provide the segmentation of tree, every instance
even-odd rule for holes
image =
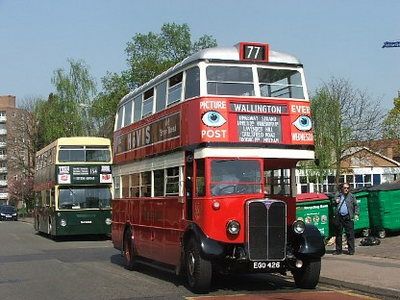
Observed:
[[[192,54],[202,49],[217,46],[216,41],[210,36],[204,35],[194,42],[191,41],[191,37],[190,30],[187,24],[180,25],[167,23],[162,26],[160,34],[150,32],[146,35],[137,33],[127,45],[125,51],[127,55],[128,70],[123,71],[121,75],[108,73],[102,80],[103,91],[97,96],[93,104],[93,115],[99,124],[100,131],[100,135],[107,137],[112,138],[112,134],[114,119],[118,104],[122,97],[131,90],[145,83]]]
[[[187,24],[180,25],[165,23],[161,29],[161,35],[151,32],[146,35],[140,34],[136,34],[131,41],[127,43],[127,46],[125,51],[128,57],[127,60],[129,67],[126,76],[130,87],[133,88],[140,86],[192,54],[202,49],[217,46],[216,40],[207,35],[202,36],[199,40],[192,43],[191,38],[190,30]]]
[[[396,99],[395,97],[393,102],[394,106],[389,112],[384,122],[383,126],[383,130],[384,138],[391,139],[400,139],[400,90]]]
[[[63,68],[56,69],[52,78],[52,82],[56,88],[56,92],[49,95],[47,101],[38,101],[36,112],[37,114],[41,140],[39,144],[43,146],[48,144],[60,137],[91,135],[94,132],[91,109],[93,99],[96,92],[96,85],[95,80],[89,75],[89,67],[82,61],[67,60],[69,64],[70,68],[67,74]]]
[[[311,101],[311,108],[313,117],[315,138],[316,155],[320,162],[320,170],[335,169],[335,185],[339,185],[342,173],[341,164],[345,157],[346,152],[352,147],[364,145],[366,141],[372,140],[377,138],[381,135],[382,121],[384,113],[379,104],[380,101],[373,101],[367,93],[356,88],[347,79],[333,78],[327,83],[323,83],[323,85],[317,89],[315,94]]]
[[[94,96],[96,93],[96,83],[89,73],[89,68],[84,61],[74,61],[70,59],[66,61],[70,64],[69,74],[65,74],[64,70],[60,68],[55,71],[51,82],[56,86],[57,95],[56,99],[61,103],[62,113],[67,114],[68,112],[69,120],[69,126],[65,128],[67,132],[67,136],[91,135],[91,127],[93,123],[90,119],[90,110]]]
[[[99,93],[93,102],[92,107],[92,111],[96,125],[98,129],[97,135],[105,137],[112,139],[114,120],[118,103],[129,91],[127,81],[124,77],[119,75],[115,73],[107,73],[107,75],[101,79],[103,88],[103,91]]]
[[[20,201],[25,204],[28,209],[32,209],[34,204],[33,185],[34,163],[35,154],[37,150],[37,145],[38,129],[36,117],[34,113],[36,103],[41,99],[37,97],[25,97],[19,103],[19,107],[15,112],[16,116],[13,120],[13,130],[8,136],[7,144],[9,149],[10,159],[8,164],[9,170],[9,178],[8,191],[11,202],[16,203]],[[25,213],[25,207],[23,207],[24,211]]]

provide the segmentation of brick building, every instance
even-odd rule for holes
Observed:
[[[4,96],[0,96],[0,204],[11,204],[21,206],[23,202],[17,203],[10,203],[9,186],[10,180],[13,178],[24,178],[25,172],[25,165],[27,161],[28,154],[24,147],[26,139],[22,124],[20,123],[24,121],[24,117],[27,111],[16,108],[16,100],[15,96],[9,95]]]

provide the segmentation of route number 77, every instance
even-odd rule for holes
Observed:
[[[261,47],[257,46],[247,46],[248,51],[247,52],[246,59],[259,59],[259,56]]]

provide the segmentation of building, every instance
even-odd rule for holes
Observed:
[[[387,157],[396,161],[400,162],[400,139],[380,139],[382,140],[369,141],[365,146],[372,150],[381,154]]]
[[[348,182],[352,188],[361,188],[384,183],[390,183],[400,179],[400,162],[394,159],[392,144],[382,143],[380,144],[392,146],[386,149],[381,147],[380,152],[374,151],[367,147],[350,147],[344,154],[341,166],[342,174],[339,182]],[[298,193],[313,192],[336,192],[337,188],[335,185],[335,170],[329,170],[322,183],[310,183],[311,180],[304,170],[298,170],[296,178]],[[384,155],[381,153],[389,153],[390,157]]]
[[[25,166],[27,160],[27,152],[24,147],[25,141],[25,133],[21,122],[24,122],[25,110],[16,108],[16,100],[15,96],[7,95],[5,96],[0,96],[0,205],[5,204],[10,204],[22,206],[22,200],[18,203],[10,203],[9,185],[12,179],[20,179],[23,183]]]

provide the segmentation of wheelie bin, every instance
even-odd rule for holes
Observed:
[[[303,193],[296,196],[296,218],[304,221],[304,222],[313,224],[317,227],[321,234],[325,239],[330,237],[330,227],[329,220],[331,219],[330,198],[326,195],[322,193]]]
[[[385,183],[380,185],[374,186],[368,189],[369,195],[368,200],[370,220],[370,226],[374,234],[381,238],[385,238],[388,232],[392,233],[400,230],[400,183]]]
[[[356,235],[369,236],[371,232],[370,225],[369,207],[368,203],[369,193],[368,188],[362,188],[364,189],[360,189],[351,191],[356,198],[359,206],[359,218],[358,220],[354,220],[354,230]]]

